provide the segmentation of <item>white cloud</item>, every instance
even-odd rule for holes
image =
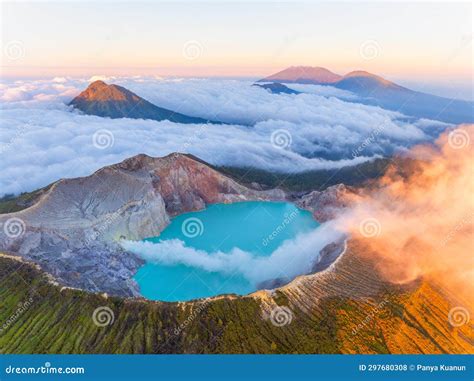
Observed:
[[[314,94],[323,96],[328,97],[334,97],[342,99],[350,100],[354,100],[359,99],[357,95],[349,91],[330,86],[316,85],[307,84],[285,83],[283,81],[283,84],[290,88],[300,92]]]
[[[403,115],[382,109],[315,94],[277,95],[252,85],[248,81],[208,79],[116,78],[114,82],[124,86],[157,105],[186,114],[225,121],[229,125],[185,125],[147,120],[113,119],[84,115],[65,104],[88,85],[89,79],[56,78],[52,80],[18,81],[3,82],[0,87],[0,149],[4,169],[0,174],[0,188],[2,193],[14,193],[36,189],[64,177],[85,176],[106,165],[112,164],[139,153],[160,156],[176,151],[191,153],[214,164],[257,167],[282,172],[303,171],[313,169],[336,168],[365,161],[372,157],[408,146],[428,139],[429,120],[418,124],[407,122]],[[110,130],[115,143],[105,149],[97,149],[92,142],[93,133],[102,129]],[[291,134],[291,145],[286,149],[275,147],[271,141],[272,132],[279,129],[286,130]],[[374,132],[380,130],[374,143],[365,147],[354,159],[350,153]]]
[[[113,81],[117,78],[114,76],[96,75],[94,75],[88,79],[88,82],[93,82],[98,80],[107,81]]]
[[[184,242],[178,239],[168,240],[157,243],[142,241],[123,241],[122,246],[127,250],[139,255],[148,262],[166,265],[173,265],[182,264],[212,272],[219,272],[225,274],[232,274],[237,273],[243,276],[256,287],[261,282],[278,278],[287,278],[292,279],[298,275],[310,272],[319,255],[320,250],[329,243],[334,242],[343,237],[343,233],[335,229],[331,223],[327,223],[310,232],[299,235],[295,238],[284,242],[269,256],[258,256],[235,247],[228,253],[219,251],[210,253],[190,247],[185,246]]]

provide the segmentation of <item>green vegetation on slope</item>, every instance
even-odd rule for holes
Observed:
[[[317,190],[321,191],[331,186],[338,184],[343,184],[351,186],[358,186],[370,180],[376,179],[380,177],[384,174],[387,167],[392,160],[384,158],[362,163],[356,166],[344,167],[340,169],[326,170],[320,170],[289,174],[281,173],[276,173],[254,168],[218,167],[216,169],[228,176],[241,183],[248,185],[255,183],[261,184],[266,188],[273,188],[277,187],[288,191],[303,192],[313,190]]]
[[[321,301],[318,311],[304,311],[290,305],[284,293],[277,292],[273,300],[280,306],[290,306],[293,314],[291,323],[280,327],[273,325],[269,319],[263,319],[259,298],[222,298],[211,301],[205,305],[151,302],[140,299],[124,299],[93,294],[52,285],[35,267],[0,256],[0,350],[4,353],[393,353],[443,353],[464,353],[473,349],[463,345],[456,334],[449,335],[446,316],[449,305],[435,289],[425,285],[413,293],[387,290],[373,299],[386,302],[374,315],[374,301],[331,298]],[[114,312],[114,323],[103,327],[95,326],[92,316],[97,307],[108,307]],[[467,325],[459,334],[472,339],[472,332]],[[31,299],[26,308],[19,310],[20,306]],[[423,321],[422,316],[428,317],[428,322]]]
[[[54,183],[43,188],[30,192],[24,192],[19,195],[7,194],[0,198],[0,214],[11,213],[19,211],[27,208],[35,203]]]

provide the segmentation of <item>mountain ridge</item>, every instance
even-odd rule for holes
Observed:
[[[233,353],[289,353],[406,354],[473,353],[472,321],[458,327],[450,325],[447,317],[453,305],[466,304],[454,296],[447,294],[436,285],[422,279],[405,286],[388,284],[380,279],[367,257],[357,255],[366,248],[358,242],[351,242],[345,255],[329,269],[317,274],[300,277],[289,285],[277,290],[264,290],[245,296],[228,295],[186,302],[168,302],[150,301],[143,298],[123,298],[63,287],[37,267],[26,261],[19,265],[16,260],[0,254],[0,276],[3,280],[0,289],[3,306],[0,317],[4,322],[17,311],[22,300],[28,307],[5,329],[0,331],[0,343],[3,353]],[[96,326],[91,317],[98,308],[107,308],[113,318],[107,327]],[[284,324],[276,325],[272,320],[272,311],[285,311]],[[135,334],[124,335],[125,331]]]
[[[310,84],[325,86],[331,86],[355,93],[359,98],[353,102],[382,107],[388,110],[397,111],[408,116],[436,120],[453,124],[470,123],[474,122],[474,102],[465,100],[451,99],[412,90],[397,84],[377,75],[361,70],[356,70],[341,76],[331,72],[339,77],[329,82],[317,74],[322,68],[316,67],[317,71],[312,71],[307,67],[291,67],[257,81],[258,82],[289,83]],[[307,74],[301,76],[301,71]]]
[[[278,190],[255,190],[240,184],[201,161],[188,155],[174,153],[161,158],[140,154],[100,169],[88,176],[57,180],[27,208],[17,212],[0,215],[0,223],[20,220],[24,229],[19,237],[10,240],[3,228],[0,232],[0,249],[7,253],[15,253],[39,263],[44,269],[60,279],[63,285],[94,291],[99,290],[118,295],[136,295],[139,287],[131,278],[142,263],[141,259],[130,253],[125,254],[119,243],[120,239],[138,240],[157,235],[168,225],[172,217],[185,212],[201,210],[208,204],[258,200],[279,201],[285,199],[285,192]]]
[[[262,79],[256,82],[270,82],[287,80],[285,82],[304,83],[311,83],[316,82],[319,84],[325,84],[334,83],[343,77],[338,74],[334,73],[327,69],[322,67],[300,66],[293,66]]]
[[[138,239],[159,234],[172,216],[189,211],[200,210],[210,203],[252,200],[289,200],[309,211],[321,222],[335,217],[330,214],[346,208],[347,193],[352,191],[341,184],[324,190],[292,196],[280,190],[259,191],[245,187],[191,155],[173,153],[161,158],[140,154],[101,169],[86,177],[60,180],[49,187],[36,203],[23,211],[0,216],[0,224],[15,218],[24,222],[23,233],[17,237],[6,237],[5,229],[0,229],[0,297],[3,303],[0,320],[5,321],[17,311],[19,301],[28,301],[28,308],[4,330],[0,330],[0,346],[4,353],[322,353],[470,353],[473,347],[472,324],[452,328],[447,317],[452,306],[466,304],[421,278],[404,285],[389,283],[379,272],[376,255],[365,241],[350,239],[342,253],[321,271],[299,276],[282,287],[258,291],[244,296],[229,294],[186,302],[149,301],[141,297],[131,279],[143,261],[120,248],[115,240],[123,238]],[[107,327],[98,327],[91,318],[98,307],[112,310],[114,321]],[[284,326],[276,324],[271,316],[282,311],[289,316]],[[9,254],[21,259],[20,265]]]
[[[114,84],[106,84],[103,80],[98,80],[93,82],[83,91],[71,101],[68,105],[80,110],[86,114],[100,116],[100,117],[121,118],[150,119],[158,121],[168,120],[177,123],[194,124],[221,123],[219,122],[186,115],[164,108],[155,105],[127,89],[121,86]]]

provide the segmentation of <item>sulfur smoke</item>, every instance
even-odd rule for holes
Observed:
[[[150,242],[122,241],[121,244],[125,249],[135,253],[147,261],[159,264],[168,265],[183,264],[187,266],[201,269],[211,272],[218,272],[228,276],[238,274],[242,276],[255,286],[264,281],[280,278],[290,280],[299,275],[311,272],[312,267],[320,252],[327,244],[340,240],[344,235],[328,222],[309,232],[301,234],[294,238],[285,241],[268,256],[257,256],[252,253],[234,247],[230,252],[223,252],[219,251],[209,253],[205,251],[186,246],[184,242],[178,239],[168,240],[157,243]]]
[[[353,208],[340,217],[339,222],[344,230],[348,230],[354,238],[362,239],[369,247],[368,253],[376,253],[375,262],[382,275],[392,282],[407,283],[420,277],[429,278],[441,284],[460,296],[472,301],[474,278],[474,239],[473,230],[474,200],[473,155],[472,144],[474,137],[474,125],[461,125],[456,129],[445,133],[431,146],[423,145],[411,149],[411,155],[415,160],[409,167],[397,168],[396,162],[379,182],[365,195],[352,196]]]
[[[241,274],[253,284],[283,276],[290,278],[310,272],[315,257],[326,244],[333,242],[348,234],[354,239],[363,240],[369,250],[357,254],[370,256],[383,277],[392,282],[405,284],[420,278],[429,278],[466,300],[472,300],[474,272],[474,241],[473,228],[474,204],[473,152],[471,143],[474,138],[474,125],[463,125],[443,135],[432,145],[417,146],[409,152],[413,161],[403,161],[399,168],[396,160],[382,178],[361,193],[350,195],[347,203],[352,206],[336,219],[321,225],[318,229],[286,242],[268,257],[259,258],[236,248],[228,253],[217,252],[209,253],[187,247],[179,239],[159,243],[122,241],[124,248],[138,254],[148,261],[169,265],[184,264],[210,271]]]

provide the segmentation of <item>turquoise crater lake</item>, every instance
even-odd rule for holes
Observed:
[[[201,211],[180,215],[173,219],[160,236],[148,238],[136,244],[146,245],[145,265],[139,269],[134,278],[139,285],[141,294],[151,300],[174,301],[183,301],[229,293],[247,294],[258,289],[258,285],[255,279],[259,277],[259,266],[265,266],[263,260],[279,250],[280,246],[302,234],[314,231],[319,225],[308,211],[301,210],[291,203],[281,202],[240,202],[231,204],[214,204]],[[143,254],[140,248],[133,251]],[[288,260],[281,255],[283,261]]]

